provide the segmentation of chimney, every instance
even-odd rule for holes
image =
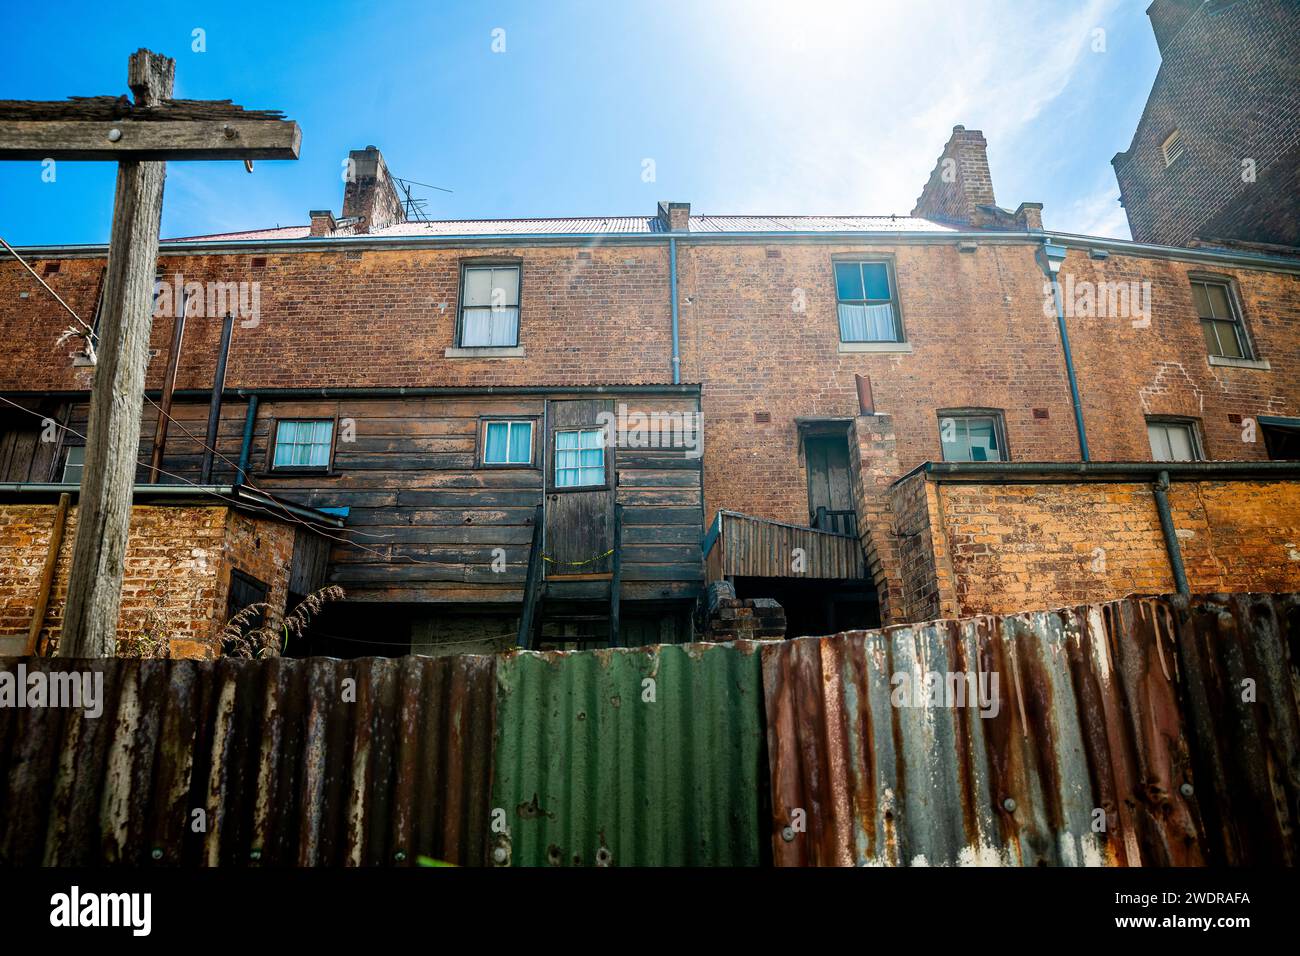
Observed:
[[[995,206],[994,195],[986,152],[987,143],[981,131],[967,129],[957,124],[910,215],[917,217],[935,219],[956,223],[975,224],[980,218],[980,206]]]
[[[1204,0],[1155,0],[1145,11],[1151,23],[1159,51],[1163,54],[1166,46],[1201,5]]]
[[[670,232],[687,232],[689,227],[690,203],[661,201],[658,204],[657,217],[661,224],[660,230]]]
[[[311,223],[310,232],[310,237],[324,237],[333,234],[337,227],[335,220],[330,210],[310,210]]]
[[[356,231],[360,233],[376,232],[392,224],[405,221],[405,211],[380,151],[373,144],[362,150],[354,150],[349,153],[349,178],[345,186],[342,219],[347,220],[355,217],[359,220]]]

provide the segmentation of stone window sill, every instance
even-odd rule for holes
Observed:
[[[838,348],[839,353],[912,353],[912,347],[909,342],[840,342]]]
[[[1216,366],[1264,370],[1271,370],[1271,364],[1266,360],[1244,359],[1210,355],[1208,357],[1209,365]]]
[[[489,359],[522,358],[526,355],[525,349],[522,345],[515,347],[473,347],[469,348],[449,347],[445,350],[445,357],[452,359]]]

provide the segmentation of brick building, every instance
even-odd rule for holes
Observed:
[[[1300,6],[1292,0],[1155,0],[1147,10],[1161,55],[1161,65],[1129,149],[1112,159],[1134,240],[1171,245],[1246,243],[1288,247],[1300,245],[1300,44]]]
[[[1300,419],[1300,259],[1254,250],[1161,246],[1046,232],[1038,203],[998,207],[981,133],[956,126],[910,216],[695,216],[687,203],[661,202],[651,215],[557,220],[406,222],[378,149],[357,150],[341,213],[314,210],[307,225],[168,241],[160,252],[161,287],[147,386],[160,400],[180,301],[188,303],[172,416],[159,482],[226,482],[338,517],[323,578],[346,588],[349,600],[330,609],[310,650],[338,654],[486,650],[514,645],[684,640],[703,625],[729,634],[738,619],[774,621],[771,599],[781,604],[791,633],[818,633],[948,613],[1049,605],[1174,587],[1180,542],[1184,574],[1199,585],[1242,590],[1264,579],[1234,558],[1247,539],[1270,587],[1300,586],[1300,507],[1292,488]],[[0,262],[0,394],[12,403],[0,481],[57,481],[74,472],[92,372],[73,343],[54,344],[66,323],[57,305],[14,261]],[[95,313],[104,247],[30,247],[19,252],[83,316]],[[208,467],[202,449],[224,320],[232,312],[230,347]],[[146,482],[158,409],[144,407],[140,479]],[[34,437],[48,417],[71,429],[57,452]],[[1078,466],[1086,445],[1093,471],[1014,473],[1027,464]],[[956,477],[923,470],[939,462],[970,462],[978,471]],[[736,597],[704,600],[706,582],[725,579]],[[1171,470],[1166,491],[1154,460],[1206,462]],[[1100,462],[1144,465],[1104,475]],[[1166,535],[1160,499],[1174,517]],[[961,507],[947,504],[962,479]]]

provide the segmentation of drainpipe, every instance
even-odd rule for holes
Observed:
[[[210,404],[200,482],[205,485],[210,483],[213,465],[214,450],[217,440],[227,363],[233,329],[234,317],[232,312],[224,321]]]
[[[255,393],[249,397],[243,433],[236,481],[236,485],[246,484],[246,478],[258,405],[258,397]]]
[[[1181,547],[1177,537],[1172,514],[1167,495],[1170,485],[1169,473],[1161,470],[1153,487],[1154,495],[1169,561],[1178,593],[1189,595],[1190,591],[1181,554]]]
[[[669,242],[670,272],[670,294],[672,325],[672,357],[671,361],[672,379],[673,384],[680,384],[679,321],[678,300],[678,286],[677,253],[676,239],[670,237]]]
[[[1063,303],[1058,280],[1059,269],[1066,256],[1066,248],[1044,238],[1044,243],[1035,256],[1044,272],[1050,280],[1060,338],[1062,343],[1082,462],[1091,461],[1081,407],[1081,403],[1064,314]]]

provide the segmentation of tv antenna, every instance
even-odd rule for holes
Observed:
[[[394,180],[403,194],[402,202],[404,207],[406,219],[425,222],[430,221],[424,210],[429,200],[413,196],[411,186],[451,193],[453,190],[441,187],[409,180],[393,176]]]

